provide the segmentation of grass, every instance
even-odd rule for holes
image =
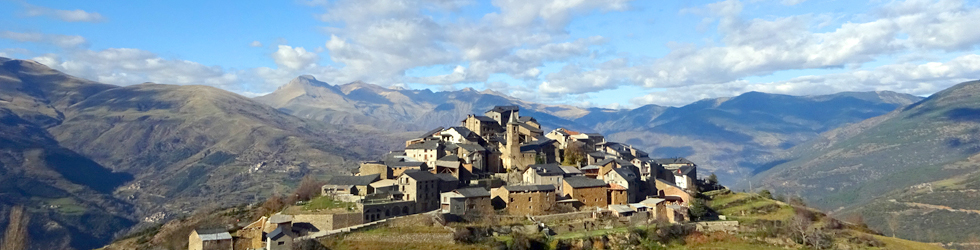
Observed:
[[[356,204],[351,202],[338,201],[328,196],[322,196],[315,198],[300,206],[295,206],[287,209],[288,213],[318,212],[340,212],[353,211],[357,210]]]
[[[599,236],[618,233],[625,233],[634,228],[639,228],[643,229],[651,227],[655,227],[652,224],[651,226],[629,227],[619,227],[608,229],[593,230],[582,232],[575,232],[556,235],[553,239],[573,239],[585,237],[590,236]]]

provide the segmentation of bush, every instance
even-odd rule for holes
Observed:
[[[764,189],[760,191],[759,190],[758,194],[763,197],[769,199],[773,199],[772,193],[769,190],[765,189]]]
[[[703,199],[693,199],[688,209],[688,214],[691,220],[697,221],[703,218],[708,215],[709,211]]]
[[[692,227],[678,224],[658,224],[656,228],[652,229],[647,232],[647,238],[654,241],[667,245],[672,243],[676,243],[680,245],[686,244],[684,238],[692,233],[695,230]]]

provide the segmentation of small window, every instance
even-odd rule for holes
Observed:
[[[281,241],[277,242],[277,245],[284,245],[285,242],[284,241]]]

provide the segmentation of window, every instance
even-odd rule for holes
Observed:
[[[284,241],[281,241],[277,242],[277,245],[284,245],[285,242]]]

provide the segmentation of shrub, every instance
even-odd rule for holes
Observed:
[[[769,190],[765,189],[764,189],[760,191],[759,190],[758,194],[763,197],[769,199],[773,199],[772,193]]]

